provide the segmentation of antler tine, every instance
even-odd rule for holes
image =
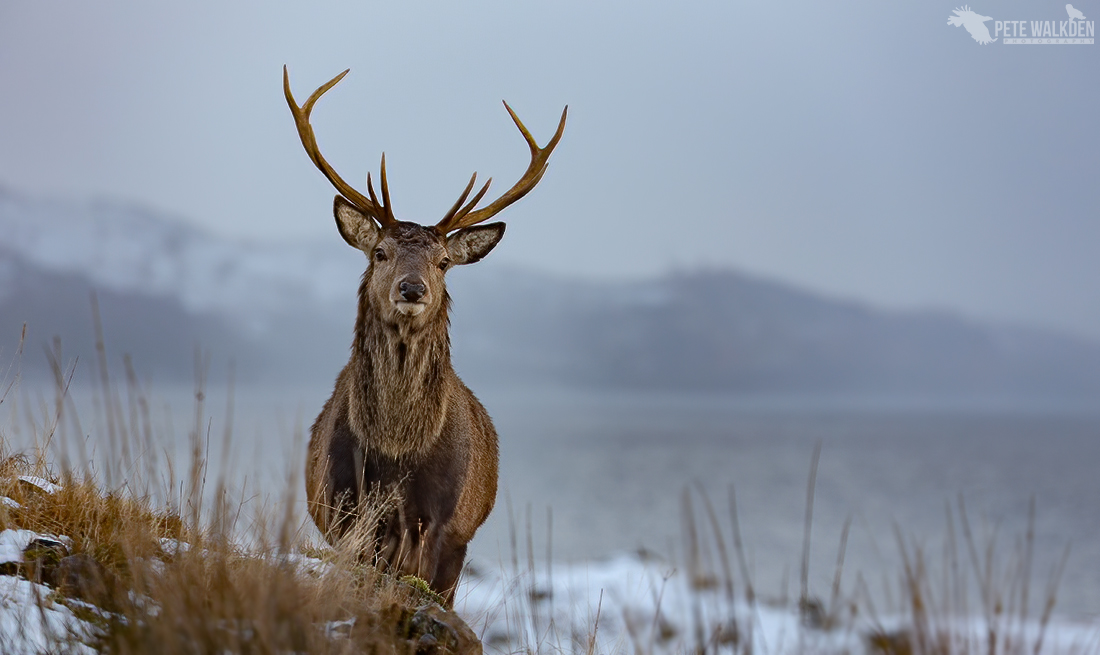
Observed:
[[[489,178],[479,191],[474,196],[457,214],[458,218],[460,219],[468,214],[484,196],[488,190],[492,182],[492,178]]]
[[[393,223],[397,222],[394,216],[391,203],[388,186],[385,158],[385,153],[383,152],[381,158],[380,171],[381,169],[381,188],[383,204],[383,208],[388,222]]]
[[[380,202],[374,189],[370,171],[368,171],[367,176],[367,184],[368,192],[370,196],[372,203],[376,206],[381,206],[381,202]]]
[[[447,225],[461,218],[470,212],[483,197],[488,190],[492,182],[490,177],[482,187],[466,205],[463,205],[474,185],[476,180],[477,173],[475,172],[472,176],[470,181],[459,198],[450,209],[441,221],[437,224],[437,228],[445,233],[448,231]]]
[[[555,134],[545,147],[541,148],[516,114],[505,101],[505,107],[529,146],[532,159],[526,171],[517,183],[500,197],[485,207],[473,212],[473,208],[488,189],[488,182],[471,202],[457,211],[453,208],[435,228],[440,231],[446,233],[486,221],[527,194],[538,184],[546,170],[550,156],[563,134],[567,116],[568,106],[564,109]],[[472,179],[470,184],[456,205],[456,207],[464,201],[473,184]]]
[[[380,221],[381,225],[385,225],[397,222],[392,211],[389,194],[385,163],[385,155],[383,152],[381,160],[381,169],[382,201],[379,201],[378,197],[374,189],[370,172],[368,170],[367,179],[368,192],[374,205],[382,208],[384,215],[384,221]]]
[[[457,201],[452,206],[445,215],[439,224],[444,224],[453,218],[456,213],[458,212],[469,195],[476,181],[477,173],[474,172],[469,182]]]
[[[344,181],[321,155],[312,126],[308,121],[313,107],[320,97],[338,83],[351,69],[346,70],[315,90],[309,97],[303,106],[298,106],[291,91],[287,67],[284,64],[284,94],[293,115],[301,141],[308,155],[315,165],[338,191],[350,202],[384,226],[396,222],[389,206],[388,191],[386,187],[384,165],[383,163],[383,189],[384,205],[368,198]]]

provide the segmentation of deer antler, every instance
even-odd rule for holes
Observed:
[[[541,148],[510,106],[505,102],[505,107],[527,142],[531,151],[531,161],[526,171],[517,183],[499,198],[483,208],[473,211],[476,205],[486,193],[491,182],[491,178],[468,203],[464,204],[476,181],[476,172],[472,177],[465,190],[443,219],[435,226],[437,231],[444,234],[486,221],[530,192],[541,179],[547,168],[550,155],[562,137],[566,121],[568,106],[564,109],[556,132],[545,148]]]
[[[348,73],[350,69],[344,71],[317,89],[300,108],[296,103],[291,92],[287,68],[284,64],[284,93],[293,115],[301,141],[311,160],[340,193],[345,198],[363,212],[373,218],[383,227],[397,223],[390,204],[385,164],[385,157],[383,153],[381,164],[381,181],[382,203],[378,199],[368,172],[367,180],[369,199],[344,181],[321,155],[309,118],[312,108],[319,98],[334,86]]]

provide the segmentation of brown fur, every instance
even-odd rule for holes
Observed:
[[[503,234],[503,223],[466,228],[447,237],[435,229],[402,222],[381,229],[340,197],[336,199],[336,217],[342,236],[371,259],[359,289],[359,305],[350,360],[337,378],[334,391],[313,425],[306,469],[307,500],[316,525],[330,542],[336,542],[353,528],[369,499],[387,496],[396,500],[383,514],[376,531],[375,561],[400,573],[419,576],[451,604],[468,543],[492,510],[497,492],[498,439],[486,410],[451,367],[448,313],[450,302],[441,265],[472,263],[487,254]],[[402,281],[424,286],[420,313],[403,312]]]

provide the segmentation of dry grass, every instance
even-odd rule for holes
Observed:
[[[1057,598],[1057,591],[1069,553],[1068,544],[1060,560],[1052,564],[1041,596],[1032,593],[1034,573],[1035,508],[1034,499],[1029,503],[1027,530],[1013,544],[1013,549],[1007,553],[997,553],[1001,541],[994,530],[980,540],[975,535],[964,501],[960,496],[956,512],[947,506],[947,533],[940,558],[932,556],[914,539],[905,537],[900,529],[894,528],[903,565],[900,587],[907,627],[891,630],[878,629],[868,636],[868,642],[872,649],[887,655],[977,653],[988,655],[1037,655],[1043,652]],[[1086,652],[1084,645],[1078,645],[1073,652]]]
[[[1030,502],[1026,532],[1010,540],[1011,550],[999,552],[1007,538],[993,530],[977,536],[961,495],[954,509],[946,507],[946,531],[939,557],[922,547],[919,540],[894,527],[901,566],[896,586],[901,603],[881,617],[861,575],[845,590],[842,583],[850,519],[843,526],[837,553],[837,562],[828,602],[813,594],[808,583],[810,531],[819,445],[812,455],[807,496],[800,593],[795,606],[805,634],[821,635],[856,630],[868,652],[884,655],[1039,655],[1045,652],[1074,653],[1098,652],[1100,634],[1087,638],[1092,641],[1048,644],[1058,588],[1069,554],[1069,545],[1044,576],[1035,570],[1035,502]],[[701,484],[696,491],[710,530],[697,526],[695,505],[689,490],[684,491],[683,507],[686,566],[691,586],[700,592],[720,589],[731,607],[738,581],[742,589],[742,606],[752,610],[739,618],[732,612],[728,623],[705,623],[697,619],[706,613],[695,610],[691,641],[695,652],[726,650],[733,653],[753,653],[753,614],[759,606],[745,562],[732,486],[729,501],[734,551],[743,576],[737,581],[717,516]],[[1032,587],[1045,579],[1040,595]],[[652,643],[638,650],[653,652]],[[795,652],[816,650],[808,646]]]
[[[0,494],[17,502],[19,507],[0,506],[0,529],[23,529],[71,538],[67,551],[84,564],[67,580],[48,555],[23,571],[26,577],[48,581],[54,591],[39,602],[62,604],[95,627],[91,632],[56,636],[45,652],[64,652],[78,642],[113,653],[308,653],[481,651],[473,636],[428,629],[417,608],[433,598],[418,580],[396,580],[360,562],[373,531],[367,523],[339,551],[303,539],[288,510],[294,497],[284,498],[281,511],[250,524],[247,548],[235,537],[242,506],[232,502],[223,481],[214,481],[213,500],[204,501],[206,481],[203,375],[197,375],[191,457],[183,480],[176,479],[171,461],[164,462],[171,472],[166,478],[138,453],[152,453],[146,403],[127,364],[130,406],[124,408],[108,374],[102,372],[100,394],[108,444],[122,466],[103,475],[55,468],[47,456],[49,443],[72,410],[66,394],[72,370],[62,370],[59,348],[53,357],[57,397],[36,424],[36,446],[28,453],[10,454],[0,433]],[[903,564],[898,587],[903,606],[889,609],[893,621],[882,621],[862,579],[843,586],[847,523],[842,531],[833,583],[826,600],[812,594],[807,572],[818,449],[814,452],[808,486],[800,592],[794,610],[800,614],[803,634],[851,631],[858,616],[866,650],[887,655],[935,654],[1010,655],[1043,653],[1063,560],[1053,566],[1044,595],[1030,593],[1033,577],[1034,507],[1028,529],[1005,558],[996,556],[997,536],[975,537],[961,500],[956,514],[948,510],[948,535],[938,562],[898,529],[897,541]],[[627,632],[615,650],[767,653],[759,637],[761,602],[750,575],[732,486],[729,493],[728,519],[722,519],[701,487],[685,491],[682,506],[684,549],[681,565],[694,592],[689,620],[676,629],[664,619],[661,586],[652,615],[624,623]],[[590,628],[557,641],[553,596],[537,580],[530,514],[527,510],[527,571],[522,569],[512,520],[512,569],[525,601],[500,608],[516,626],[529,626],[530,642],[503,645],[519,652],[598,652],[602,593]],[[60,485],[52,494],[19,479],[32,475]],[[12,388],[9,370],[0,380],[0,404]],[[545,581],[553,581],[548,534]]]
[[[480,647],[464,624],[428,605],[434,598],[413,581],[399,581],[361,562],[374,527],[365,523],[336,550],[304,539],[288,508],[295,502],[291,492],[271,517],[251,512],[247,547],[234,538],[242,512],[220,480],[213,501],[204,500],[206,470],[205,449],[195,446],[187,480],[180,481],[138,461],[151,435],[143,427],[140,404],[122,411],[121,398],[104,372],[100,394],[109,429],[104,439],[115,454],[128,459],[128,474],[107,485],[96,472],[55,467],[46,453],[70,406],[66,398],[71,369],[64,375],[54,359],[58,398],[36,425],[35,446],[27,453],[10,453],[4,435],[0,432],[0,495],[18,503],[0,505],[0,530],[20,529],[67,538],[64,547],[49,546],[25,553],[22,576],[50,587],[38,600],[42,614],[62,604],[87,624],[68,634],[50,634],[45,652],[65,652],[87,646],[105,653],[238,653],[463,652]],[[202,440],[201,375],[196,384],[196,427],[191,436],[196,445]],[[146,471],[169,488],[154,491],[149,479],[138,479],[135,472]],[[26,479],[31,475],[59,486],[50,492]],[[9,397],[5,385],[0,386],[0,403]],[[148,403],[131,393],[131,403]]]
[[[19,480],[20,475],[48,475],[47,471],[27,466],[31,459],[17,456],[4,459],[0,493],[18,502],[21,507],[0,509],[0,529],[23,529],[71,538],[69,551],[81,566],[75,574],[57,573],[55,561],[26,572],[27,577],[50,580],[56,593],[42,601],[64,603],[97,627],[89,644],[98,650],[120,653],[172,652],[287,652],[332,653],[408,650],[409,620],[425,598],[414,586],[400,582],[360,563],[353,549],[307,549],[325,560],[308,557],[288,543],[244,550],[206,526],[197,526],[173,513],[155,510],[141,499],[107,493],[92,481],[54,478],[63,488],[51,494]]]

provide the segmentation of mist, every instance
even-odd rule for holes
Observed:
[[[222,235],[251,241],[332,239],[331,189],[302,153],[280,88],[284,63],[300,97],[348,67],[352,73],[316,107],[314,122],[323,152],[344,176],[360,187],[385,151],[398,217],[425,223],[438,221],[474,169],[506,189],[526,165],[526,149],[499,101],[506,98],[540,140],[548,139],[563,106],[570,105],[570,122],[547,175],[529,201],[506,212],[509,234],[495,260],[558,275],[628,280],[703,266],[731,267],[821,293],[892,309],[939,308],[982,320],[1005,320],[1100,338],[1100,304],[1093,283],[1100,275],[1095,193],[1100,93],[1091,83],[1096,62],[1094,45],[1023,48],[998,42],[980,46],[961,28],[947,25],[953,6],[684,3],[480,3],[433,6],[402,3],[316,3],[298,9],[253,3],[152,6],[129,2],[9,4],[0,13],[0,89],[5,99],[4,147],[0,149],[0,182],[26,192],[78,199],[99,197],[136,202]],[[998,19],[1064,20],[1063,7],[1015,1],[974,9]]]

